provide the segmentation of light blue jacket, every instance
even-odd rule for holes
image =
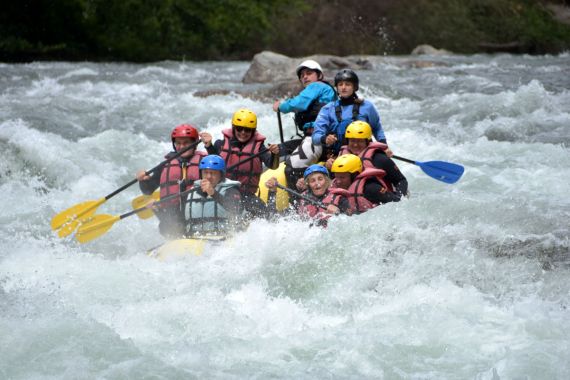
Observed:
[[[188,236],[212,234],[217,235],[226,233],[231,227],[231,217],[221,203],[216,202],[213,198],[206,195],[201,195],[200,191],[193,191],[190,194],[185,205],[186,235]],[[226,179],[224,181],[217,184],[215,190],[220,196],[224,197],[228,189],[233,188],[239,190],[240,182]],[[195,188],[200,188],[201,180],[194,181]]]
[[[336,94],[333,87],[321,81],[310,83],[307,87],[306,87],[296,96],[280,103],[279,110],[283,113],[307,111],[314,102],[326,104],[336,99]],[[303,127],[305,128],[312,126],[312,121],[310,126],[306,123]]]
[[[338,143],[338,148],[340,148],[340,144],[343,140],[346,128],[353,120],[353,104],[345,106],[341,106],[341,116],[342,120],[340,123],[337,119],[335,107],[340,104],[339,99],[324,106],[320,111],[314,125],[314,129],[312,135],[312,140],[315,145],[323,145],[327,135],[333,133],[337,135]],[[381,124],[379,115],[375,107],[371,102],[364,100],[360,107],[357,119],[365,121],[371,126],[373,136],[377,141],[386,142],[386,138]]]

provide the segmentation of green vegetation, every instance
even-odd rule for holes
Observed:
[[[25,61],[43,59],[78,60],[123,60],[127,61],[249,59],[260,50],[271,50],[293,56],[321,53],[342,55],[355,54],[407,54],[417,45],[426,43],[460,53],[473,53],[488,50],[507,50],[520,53],[556,53],[570,49],[570,26],[555,21],[542,2],[529,0],[360,0],[351,4],[338,0],[120,0],[18,0],[4,5],[0,18],[0,61]]]

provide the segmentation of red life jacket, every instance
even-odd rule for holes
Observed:
[[[196,151],[186,165],[180,162],[179,159],[174,159],[168,162],[162,169],[160,180],[160,198],[163,198],[169,195],[178,193],[185,190],[194,181],[200,179],[199,166],[200,160],[208,154],[202,151]],[[180,200],[178,197],[167,202],[167,205],[180,205]],[[184,180],[183,187],[181,190],[181,184]],[[185,170],[181,167],[185,165]],[[168,158],[168,154],[165,158]]]
[[[230,141],[234,138],[232,128],[223,129],[224,140],[220,155],[226,161],[226,167],[229,167],[259,152],[266,138],[256,131],[247,143],[241,149],[236,146],[230,146]],[[239,181],[242,185],[241,188],[243,192],[257,193],[260,176],[263,168],[261,158],[257,157],[232,169],[227,171],[226,178]]]
[[[388,149],[388,145],[380,142],[370,142],[367,147],[358,154],[361,159],[364,169],[367,168],[379,169],[374,166],[373,161],[373,157],[379,150],[384,152]],[[347,145],[343,145],[339,154],[339,155],[348,154],[354,154],[349,150]],[[388,191],[393,192],[394,190],[392,184],[389,182],[385,181]]]
[[[383,178],[387,174],[383,169],[367,168],[357,176],[348,189],[349,194],[348,198],[351,209],[356,213],[361,213],[378,206],[378,204],[370,202],[364,195],[364,188],[366,183],[373,178],[377,179],[384,188],[389,188]]]
[[[326,213],[326,209],[319,207],[301,198],[299,202],[298,212],[301,216],[305,216],[311,218],[324,219],[328,219],[332,215]],[[332,204],[338,207],[343,197],[348,198],[349,194],[347,190],[340,188],[335,188],[329,187],[324,195],[320,201],[325,205],[329,205]],[[308,190],[303,193],[305,195],[311,196],[311,194]]]

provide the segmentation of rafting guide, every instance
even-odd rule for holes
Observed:
[[[294,112],[294,121],[297,128],[297,134],[301,139],[290,140],[285,143],[289,149],[285,162],[285,175],[290,186],[294,186],[302,177],[306,168],[326,158],[326,150],[321,146],[314,145],[311,137],[314,127],[314,123],[322,107],[335,99],[337,95],[334,87],[325,81],[323,71],[319,63],[313,60],[305,60],[296,68],[296,75],[304,88],[297,96],[283,101],[276,100],[273,105],[273,111],[280,113]],[[280,122],[278,127],[282,128]]]

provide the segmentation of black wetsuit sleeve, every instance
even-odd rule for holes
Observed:
[[[279,165],[279,154],[274,154],[268,151],[266,147],[262,145],[260,148],[261,151],[266,150],[260,157],[262,161],[265,166],[271,169],[277,169]]]
[[[164,166],[161,165],[150,173],[151,179],[144,181],[139,181],[139,187],[142,193],[146,195],[150,195],[159,187],[160,183],[160,177],[162,170]]]
[[[209,155],[214,154],[219,155],[220,151],[221,152],[223,144],[223,140],[216,140],[215,143],[206,148],[206,150]]]
[[[377,168],[382,169],[386,171],[386,175],[384,179],[392,184],[396,193],[401,197],[402,195],[406,195],[408,190],[408,184],[407,180],[393,160],[389,158],[386,154],[382,152],[378,152],[373,156],[372,161],[373,165]]]
[[[381,185],[378,181],[374,180],[369,180],[364,187],[364,197],[368,200],[373,203],[380,204],[391,202],[396,202],[400,200],[400,197],[396,194],[392,192],[387,191],[385,187]]]

